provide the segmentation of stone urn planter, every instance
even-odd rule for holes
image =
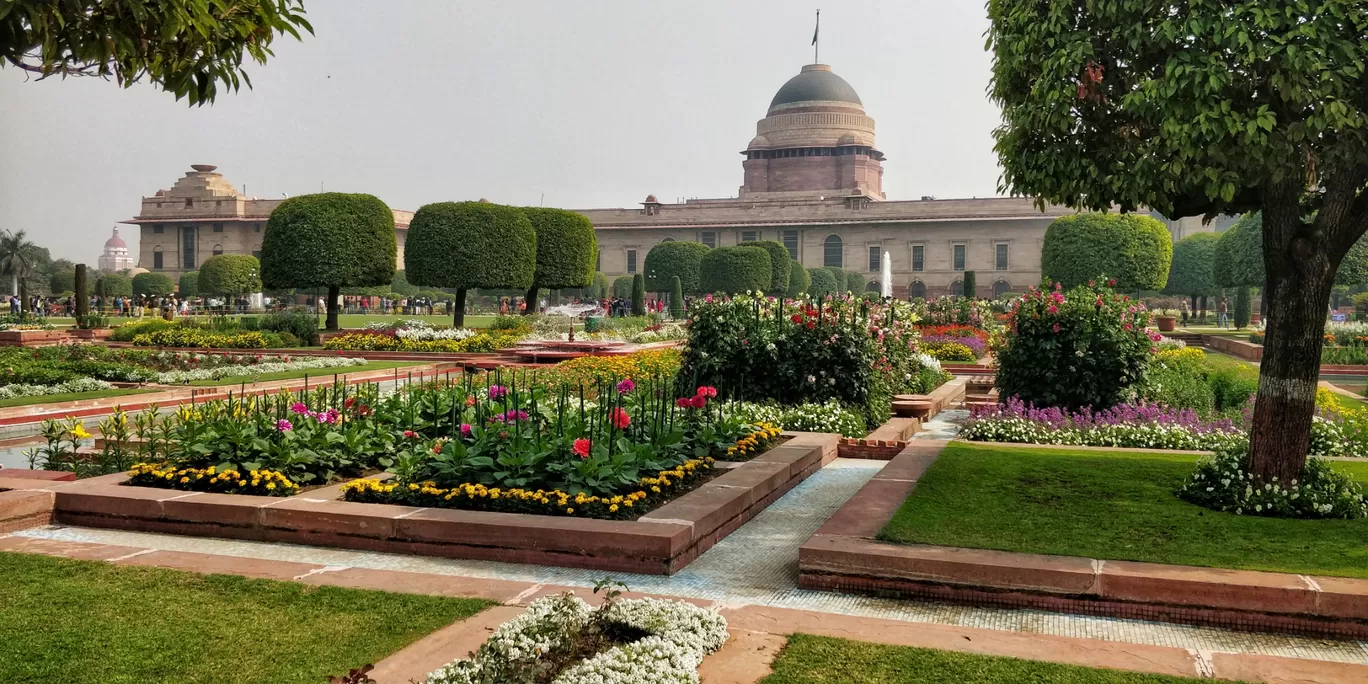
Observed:
[[[1176,328],[1177,317],[1171,316],[1157,315],[1155,318],[1156,323],[1160,332],[1173,332]]]

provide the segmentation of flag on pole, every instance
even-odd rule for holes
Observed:
[[[811,45],[817,45],[818,39],[818,35],[820,28],[820,10],[817,10],[816,14],[817,18],[817,21]]]

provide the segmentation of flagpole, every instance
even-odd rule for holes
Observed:
[[[813,39],[814,53],[814,64],[820,63],[819,54],[820,11],[820,9],[816,9],[816,26]]]

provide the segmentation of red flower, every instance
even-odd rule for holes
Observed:
[[[344,408],[351,408],[356,404],[356,400],[353,396],[353,398],[348,398],[344,403]]]
[[[691,398],[686,397],[676,399],[676,403],[677,407],[682,408],[688,408],[692,407]]]
[[[614,407],[610,412],[610,421],[614,428],[621,429],[626,429],[631,423],[631,419],[625,410],[620,407]]]
[[[705,407],[707,402],[706,396],[700,394],[689,400],[692,408],[700,409]]]
[[[411,430],[407,430],[402,433],[405,438],[417,438],[417,433]]]
[[[1116,283],[1116,279],[1109,279],[1107,283],[1109,287],[1114,287]]]
[[[442,450],[443,442],[439,440],[439,441],[435,442],[433,447],[432,452],[436,454],[440,454]]]
[[[791,321],[796,324],[802,322],[803,318],[801,314],[795,314],[791,316]]]
[[[811,321],[807,321],[806,326],[806,328],[810,329],[814,329],[816,326],[815,322]]]
[[[700,396],[713,398],[717,396],[717,391],[715,387],[709,386],[700,386],[696,392],[696,396]]]
[[[476,398],[472,395],[471,395],[466,398],[465,403],[466,407],[474,406],[476,402]]]
[[[578,455],[581,459],[587,459],[590,453],[591,443],[589,439],[585,438],[575,439],[573,446],[573,452]]]
[[[362,404],[357,409],[358,415],[363,416],[367,416],[372,413],[372,409],[368,405]]]

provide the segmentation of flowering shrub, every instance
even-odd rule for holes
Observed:
[[[214,466],[203,468],[180,468],[164,464],[140,463],[134,465],[128,473],[131,485],[192,491],[273,496],[288,496],[297,492],[298,486],[281,472],[268,470],[251,470],[245,473],[233,469],[219,470]]]
[[[971,363],[976,362],[983,352],[982,347],[977,351],[968,344],[952,339],[943,338],[935,339],[924,339],[919,346],[921,350],[939,361],[946,362],[956,362]],[[960,338],[968,342],[982,344],[973,338]]]
[[[548,383],[562,383],[572,386],[591,386],[596,383],[612,381],[617,378],[671,378],[678,372],[681,355],[677,349],[639,351],[624,355],[587,355],[562,362],[538,374],[538,378]]]
[[[697,668],[705,656],[721,648],[728,638],[726,621],[715,611],[685,602],[654,599],[618,599],[615,591],[597,610],[571,593],[543,597],[532,602],[523,614],[499,627],[469,658],[453,662],[429,675],[424,684],[516,684],[540,682],[555,684],[685,684],[698,682]]]
[[[88,392],[107,390],[113,387],[109,382],[88,378],[78,378],[78,379],[47,385],[12,384],[0,386],[0,399]]]
[[[843,406],[838,401],[830,400],[823,403],[809,403],[785,407],[773,404],[764,404],[748,402],[729,402],[723,405],[722,410],[752,424],[767,423],[784,430],[807,432],[832,433],[854,438],[863,437],[868,431],[864,420],[859,413]]]
[[[1145,308],[1107,287],[1092,283],[1063,292],[1057,283],[1050,293],[1033,288],[1013,306],[1003,347],[998,352],[997,388],[1003,396],[1017,396],[1027,403],[1076,409],[1084,407],[1108,407],[1127,401],[1136,385],[1143,383],[1148,368],[1151,346],[1159,337],[1145,328],[1149,315]]]
[[[1292,518],[1326,518],[1359,519],[1368,517],[1368,504],[1359,485],[1348,476],[1332,469],[1330,462],[1320,458],[1308,458],[1300,479],[1287,483],[1270,482],[1259,485],[1247,467],[1248,443],[1242,440],[1219,449],[1215,455],[1201,459],[1195,472],[1181,485],[1178,495],[1185,500],[1210,509],[1245,515]]]
[[[462,340],[477,335],[476,331],[468,328],[436,327],[421,319],[413,319],[394,322],[385,321],[368,323],[364,328],[369,331],[377,331],[392,335],[400,339],[420,341],[445,340]]]
[[[1106,410],[1094,411],[1085,408],[1075,412],[1058,407],[1037,408],[1013,397],[1006,404],[975,408],[959,432],[960,438],[976,441],[1187,450],[1212,450],[1243,440],[1244,428],[1229,419],[1203,420],[1191,409],[1175,409],[1149,404],[1122,404]]]
[[[966,326],[978,329],[987,330],[1000,327],[991,309],[991,302],[956,296],[944,296],[928,301],[919,301],[914,303],[914,311],[925,324],[935,326]]]
[[[254,349],[267,347],[267,339],[262,333],[255,331],[224,333],[218,333],[195,327],[177,325],[135,335],[131,342],[136,346],[149,346],[187,348]]]
[[[424,339],[417,337],[401,337],[395,330],[370,330],[347,333],[330,338],[323,345],[327,350],[373,351],[435,352],[446,353],[486,353],[514,345],[521,339],[521,335],[492,331],[483,331],[462,337]]]
[[[777,425],[763,422],[752,423],[755,430],[743,436],[733,445],[727,448],[726,461],[746,461],[769,450],[777,441],[782,431]]]
[[[297,357],[291,360],[278,360],[202,367],[191,370],[180,370],[157,373],[155,377],[156,382],[164,384],[178,384],[201,380],[243,377],[272,373],[312,369],[339,368],[361,366],[367,363],[366,359],[343,357]]]

